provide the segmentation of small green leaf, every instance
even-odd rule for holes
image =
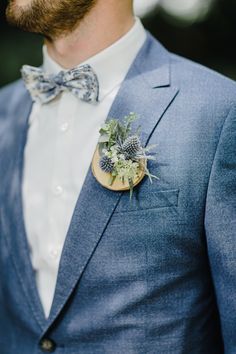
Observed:
[[[101,143],[109,142],[109,136],[106,134],[102,135],[99,137],[99,138],[98,142]]]

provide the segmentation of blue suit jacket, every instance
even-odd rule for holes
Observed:
[[[54,300],[49,318],[45,319],[35,284],[35,278],[30,260],[22,209],[22,195],[23,153],[27,137],[28,119],[32,104],[30,97],[21,80],[0,91],[0,354],[42,354],[42,339],[48,338],[54,342],[52,349],[59,354],[147,354],[203,354],[236,354],[236,110],[236,86],[234,82],[199,65],[169,53],[148,33],[147,39],[137,56],[112,106],[109,116],[119,119],[131,111],[139,113],[143,144],[157,144],[157,161],[149,161],[150,172],[160,177],[151,184],[147,177],[135,188],[133,200],[129,203],[129,192],[114,192],[104,188],[95,180],[90,169],[75,207],[62,254]]]

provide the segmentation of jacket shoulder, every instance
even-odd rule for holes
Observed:
[[[10,98],[12,95],[13,94],[19,90],[23,90],[24,88],[24,84],[22,79],[19,79],[0,88],[0,100],[2,101],[7,98]]]
[[[209,68],[188,59],[172,53],[170,53],[170,57],[172,68],[172,81],[180,87],[184,87],[188,89],[190,93],[194,93],[200,100],[204,97],[212,102],[221,102],[221,104],[231,105],[236,103],[236,82],[233,80]]]
[[[0,117],[10,110],[11,109],[17,105],[17,103],[20,97],[24,94],[26,90],[22,79],[20,79],[16,81],[7,85],[0,89]]]

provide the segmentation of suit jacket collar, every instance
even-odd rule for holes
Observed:
[[[94,252],[121,197],[124,192],[114,192],[106,189],[97,182],[89,169],[82,189],[76,204],[65,242],[61,258],[53,304],[49,318],[45,320],[37,292],[33,270],[30,262],[29,251],[26,239],[26,233],[23,220],[22,197],[23,152],[27,137],[28,124],[27,124],[32,104],[31,100],[27,92],[23,88],[21,97],[15,102],[13,115],[15,124],[14,129],[16,136],[14,148],[16,152],[16,162],[11,171],[11,179],[5,199],[6,205],[4,219],[8,218],[11,231],[8,241],[14,260],[22,288],[29,303],[36,320],[45,333],[54,322],[66,304],[75,287],[86,270],[87,265]],[[122,85],[112,106],[107,119],[113,118],[120,119],[132,110],[141,117],[136,124],[141,125],[142,132],[141,137],[143,145],[147,144],[158,123],[178,93],[178,88],[170,86],[170,61],[168,52],[147,32],[147,38],[130,69]],[[18,236],[13,238],[13,234]]]

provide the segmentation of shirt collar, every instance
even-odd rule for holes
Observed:
[[[130,67],[138,52],[141,48],[146,38],[146,32],[139,18],[135,16],[135,22],[133,26],[125,35],[108,47],[97,54],[91,57],[79,65],[90,64],[98,77],[99,83],[99,102],[101,100],[123,81]],[[43,47],[43,69],[47,72],[55,75],[64,69],[50,57],[47,51],[46,44]]]

